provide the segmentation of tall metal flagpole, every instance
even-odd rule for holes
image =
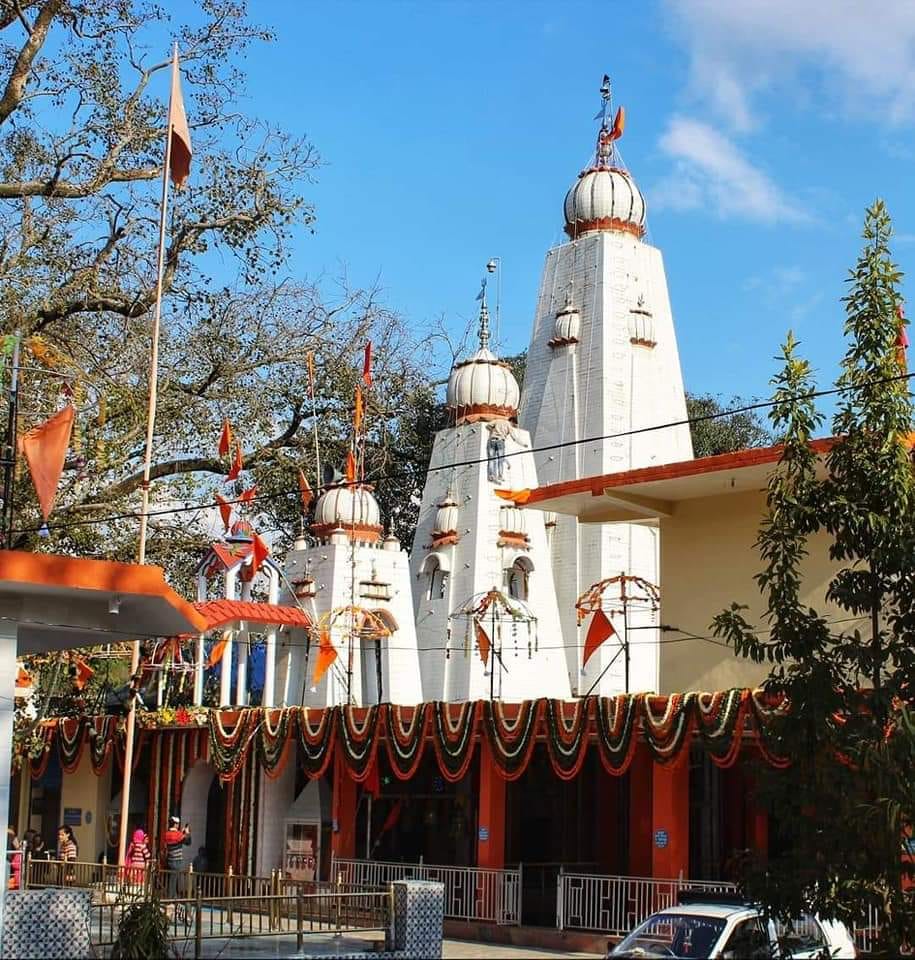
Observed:
[[[166,137],[166,144],[162,178],[156,290],[150,355],[148,404],[138,553],[138,564],[145,564],[149,509],[150,478],[155,418],[156,414],[159,342],[165,249],[166,220],[173,123],[172,105],[170,100]],[[140,640],[134,640],[131,659],[131,698],[126,727],[124,767],[119,828],[118,861],[119,866],[125,865],[131,777],[134,751],[137,697],[133,688],[137,682],[140,654]],[[177,69],[177,42],[173,49],[173,70]]]

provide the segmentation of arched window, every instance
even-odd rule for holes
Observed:
[[[426,576],[426,587],[425,592],[427,600],[431,601],[445,599],[449,573],[449,564],[443,561],[443,557],[439,554],[430,554],[424,560],[419,571],[420,576]]]
[[[523,601],[527,601],[529,597],[529,578],[534,566],[527,557],[520,557],[513,562],[512,566],[505,571],[507,592],[511,598]]]

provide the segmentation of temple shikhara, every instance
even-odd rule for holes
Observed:
[[[451,369],[445,396],[449,423],[436,434],[410,551],[391,535],[372,486],[362,479],[358,443],[341,473],[330,471],[312,493],[303,482],[303,532],[286,556],[271,554],[249,525],[225,512],[226,535],[199,560],[196,598],[181,629],[154,642],[142,664],[127,828],[146,828],[157,850],[171,814],[190,825],[193,853],[202,847],[210,870],[267,876],[278,870],[300,879],[346,876],[355,882],[385,882],[404,864],[446,877],[446,916],[465,921],[592,928],[616,877],[723,882],[740,850],[767,849],[770,825],[754,799],[751,762],[781,763],[766,733],[776,707],[753,691],[765,673],[707,636],[711,617],[740,596],[754,606],[751,547],[764,506],[765,477],[779,455],[766,449],[693,460],[674,320],[661,252],[646,239],[648,202],[618,153],[625,120],[604,85],[593,154],[555,204],[567,239],[546,252],[522,386],[496,350],[491,330],[491,291],[482,285],[475,347]],[[26,757],[12,786],[20,827],[53,835],[65,814],[79,841],[81,860],[116,859],[125,761],[124,707],[113,703],[107,715],[53,720],[39,727],[45,746]]]

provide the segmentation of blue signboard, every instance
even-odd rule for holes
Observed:
[[[663,829],[655,830],[654,838],[655,846],[659,849],[663,849],[667,847],[669,842],[669,835],[667,831]]]
[[[488,827],[482,826],[478,830],[479,841],[488,841],[489,837],[489,832]]]
[[[82,808],[64,808],[63,822],[65,826],[77,827],[82,825],[82,817],[83,813]]]

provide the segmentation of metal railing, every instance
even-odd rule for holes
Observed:
[[[705,890],[711,893],[736,892],[736,886],[726,882],[690,881],[682,878],[664,879],[560,872],[557,881],[556,926],[560,929],[602,932],[619,937],[624,936],[653,913],[676,904],[679,892],[685,889]]]
[[[522,869],[497,869],[351,859],[333,858],[332,863],[332,877],[342,878],[345,884],[372,887],[384,887],[396,880],[413,879],[440,882],[444,887],[444,916],[448,919],[494,923],[500,925],[519,925],[521,921],[521,895]]]

